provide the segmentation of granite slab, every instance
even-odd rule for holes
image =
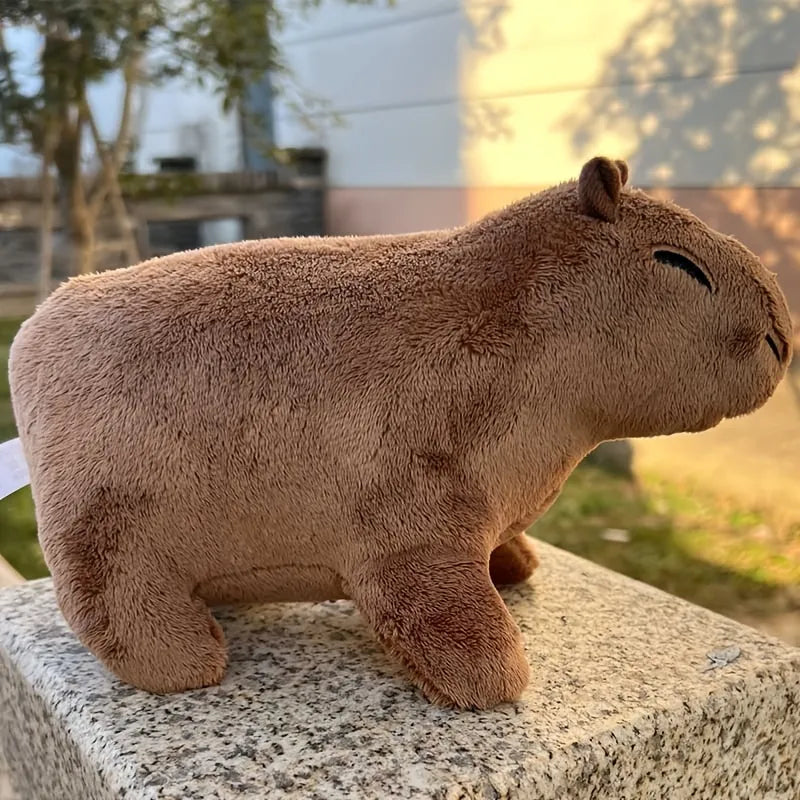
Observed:
[[[529,798],[537,800],[751,798],[795,800],[800,796],[800,651],[748,628],[548,546],[539,545],[542,565],[530,583],[503,593],[523,631],[533,676],[522,701],[485,712],[458,712],[430,706],[380,650],[360,616],[348,602],[220,609],[217,613],[231,646],[231,665],[222,686],[165,697],[149,695],[121,684],[104,670],[65,627],[47,579],[0,591],[0,739],[18,795],[26,800],[127,798],[312,800],[392,798]]]

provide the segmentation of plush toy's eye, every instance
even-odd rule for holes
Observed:
[[[711,292],[712,286],[705,272],[697,265],[687,257],[682,254],[668,250],[661,249],[654,252],[654,256],[656,260],[663,264],[683,270],[704,286]]]

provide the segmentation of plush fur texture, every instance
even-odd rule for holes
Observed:
[[[64,615],[82,642],[122,680],[158,693],[216,684],[226,671],[226,642],[208,607],[221,602],[353,598],[383,644],[433,701],[464,707],[486,707],[518,697],[529,680],[520,634],[494,585],[526,580],[537,562],[523,531],[550,506],[573,467],[601,440],[702,430],[763,405],[783,376],[790,357],[790,315],[775,280],[741,244],[710,229],[687,211],[625,188],[625,163],[596,158],[585,165],[579,181],[554,187],[460,229],[396,236],[250,241],[172,255],[127,269],[72,279],[53,294],[23,326],[12,346],[10,369],[13,403],[30,470],[42,545]],[[706,281],[675,259],[689,257]]]

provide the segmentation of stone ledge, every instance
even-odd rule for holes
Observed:
[[[23,577],[0,555],[0,588],[3,588],[20,584],[24,582]]]
[[[32,800],[56,798],[300,798],[569,798],[753,798],[795,800],[800,794],[800,651],[738,624],[541,544],[542,567],[530,585],[505,593],[526,638],[534,679],[521,702],[489,712],[459,713],[428,706],[375,646],[363,622],[348,603],[254,607],[218,613],[231,645],[231,668],[222,686],[165,698],[142,694],[111,679],[71,635],[56,610],[50,583],[44,580],[0,592],[0,692],[4,717],[0,737],[21,797]],[[728,646],[738,647],[742,654],[729,665],[709,670],[708,652]]]

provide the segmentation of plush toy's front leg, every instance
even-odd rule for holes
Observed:
[[[522,532],[512,539],[497,547],[491,554],[489,565],[490,573],[493,583],[498,586],[516,584],[527,580],[538,566],[539,562],[531,540]]]
[[[353,598],[389,653],[402,662],[429,699],[440,704],[465,708],[486,708],[518,698],[528,681],[529,671],[519,630],[490,580],[485,560],[415,551],[385,559],[361,572],[350,587]]]

